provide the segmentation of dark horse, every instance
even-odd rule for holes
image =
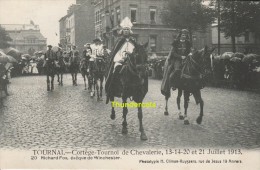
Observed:
[[[90,85],[91,92],[92,92],[91,95],[95,96],[95,91],[97,95],[97,101],[98,101],[103,98],[102,97],[103,83],[105,75],[106,67],[106,63],[102,56],[98,57],[96,57],[92,63],[90,65],[90,75],[89,79],[93,79],[89,81],[91,82],[89,83],[94,83]],[[92,88],[93,86],[94,90],[93,92],[92,89]]]
[[[80,67],[80,71],[84,80],[85,91],[86,89],[87,91],[86,82],[86,77],[88,80],[88,87],[89,91],[91,88],[91,84],[93,84],[89,81],[91,80],[89,77],[89,61],[88,61],[85,59],[81,61]]]
[[[205,82],[204,78],[207,74],[210,69],[211,71],[211,61],[210,56],[214,49],[210,49],[209,50],[207,46],[199,51],[195,51],[192,55],[187,56],[183,67],[180,73],[179,85],[178,89],[177,104],[179,112],[179,119],[183,120],[184,118],[184,124],[189,124],[189,122],[187,116],[187,111],[189,99],[189,98],[192,93],[195,99],[196,103],[196,104],[200,104],[200,114],[196,121],[199,124],[201,124],[203,115],[203,108],[204,104],[203,100],[201,96],[201,88],[203,88],[205,84]],[[184,117],[180,111],[180,101],[182,94],[183,92],[184,94],[184,110],[185,108]],[[166,100],[165,115],[168,115],[168,98],[165,98]]]
[[[63,75],[66,71],[66,65],[64,59],[64,57],[63,56],[59,56],[58,58],[57,67],[57,75],[58,79],[57,80],[60,86],[61,85],[62,87],[63,83]]]
[[[8,70],[6,70],[4,64],[0,63],[0,94],[2,90],[4,91],[6,95],[9,95],[7,88],[8,82],[7,74]]]
[[[56,68],[57,70],[55,63],[55,61],[53,60],[46,60],[45,68],[45,72],[47,76],[47,91],[53,91],[54,89],[54,77],[56,73]],[[51,76],[51,80],[50,82],[50,78]]]
[[[75,58],[71,57],[69,61],[69,70],[72,76],[72,82],[74,86],[77,86],[77,74],[79,71],[79,58],[77,55]]]
[[[108,96],[112,106],[111,115],[111,119],[115,119],[114,98],[115,96],[122,97],[123,107],[123,114],[122,133],[124,134],[128,133],[127,126],[127,122],[126,117],[128,112],[127,105],[127,98],[131,98],[137,103],[138,111],[139,126],[139,130],[141,133],[141,137],[140,135],[141,140],[148,140],[144,130],[142,121],[143,117],[142,108],[142,102],[148,90],[148,68],[147,61],[148,57],[145,50],[148,43],[144,44],[146,45],[141,45],[137,44],[132,54],[127,55],[126,64],[122,68],[120,72],[119,81],[121,82],[113,81],[111,84],[112,88],[110,93]],[[119,93],[114,93],[118,90],[117,85],[119,82],[122,86],[122,90],[120,92],[121,95],[115,95]]]

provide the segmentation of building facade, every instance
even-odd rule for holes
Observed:
[[[254,33],[250,32],[247,32],[245,33],[239,37],[236,37],[235,40],[236,52],[249,53],[255,53],[259,54],[260,52],[260,40],[257,38],[256,37]],[[232,52],[232,42],[230,36],[229,38],[225,38],[224,33],[220,33],[220,54],[224,53],[225,52]],[[212,45],[216,47],[218,46],[218,28],[216,24],[214,24],[211,29],[212,33]],[[217,51],[216,52],[217,54]]]
[[[68,51],[74,45],[76,45],[79,51],[82,52],[85,44],[92,41],[95,37],[94,22],[94,11],[93,6],[91,0],[78,0],[75,2],[77,3],[70,6],[67,12],[67,15],[63,17],[59,20],[60,26],[60,43],[62,47],[67,49]]]
[[[134,34],[133,35],[137,42],[142,43],[149,41],[149,46],[148,51],[149,55],[156,54],[160,56],[164,56],[167,55],[171,47],[171,44],[178,34],[177,30],[163,24],[160,15],[165,5],[167,5],[168,1],[162,0],[95,0],[93,1],[95,8],[95,37],[101,37],[108,48],[112,49],[118,37],[118,31],[120,28],[120,21],[126,17],[130,18],[133,24],[132,30]],[[206,45],[212,44],[210,39],[211,33],[209,29],[206,33],[195,33],[193,37],[193,44],[194,48],[201,48]]]
[[[13,47],[20,51],[21,53],[33,55],[35,53],[33,52],[45,50],[47,45],[47,39],[41,34],[40,30],[39,25],[34,25],[31,21],[31,24],[3,24],[1,25],[6,31],[9,35],[12,40],[10,43],[11,47]]]

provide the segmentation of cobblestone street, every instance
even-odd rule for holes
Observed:
[[[9,87],[10,96],[3,97],[2,101],[4,106],[0,107],[0,148],[5,149],[59,148],[98,148],[102,149],[121,148],[166,148],[189,147],[228,147],[252,149],[260,148],[260,95],[253,92],[240,91],[229,89],[224,89],[208,87],[202,90],[202,94],[205,104],[203,121],[201,125],[196,125],[196,119],[199,114],[199,109],[192,96],[189,105],[188,114],[191,125],[184,125],[183,121],[178,119],[176,104],[176,92],[172,92],[172,96],[169,101],[169,116],[164,116],[164,108],[165,104],[164,97],[160,92],[161,81],[149,79],[149,91],[146,96],[145,102],[156,102],[156,108],[143,108],[144,117],[143,122],[148,140],[144,142],[140,140],[139,126],[136,108],[129,108],[127,120],[128,122],[128,135],[121,135],[122,123],[122,108],[116,108],[116,119],[111,121],[110,117],[111,109],[110,104],[106,105],[104,96],[102,101],[97,102],[95,98],[91,98],[89,92],[84,90],[84,83],[80,73],[78,76],[78,86],[72,86],[70,74],[64,75],[64,86],[59,86],[55,76],[55,88],[53,92],[46,92],[46,80],[45,76],[33,76],[13,78]]]

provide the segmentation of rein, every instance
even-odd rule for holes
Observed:
[[[146,67],[146,64],[141,63],[143,64],[135,64],[137,65],[136,66],[133,64],[131,60],[129,55],[127,55],[128,62],[127,63],[128,68],[130,72],[134,75],[139,77],[139,75],[137,69],[137,68],[141,66],[142,67]],[[135,58],[135,63],[136,63],[136,59]]]

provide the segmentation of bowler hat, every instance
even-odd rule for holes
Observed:
[[[48,45],[47,47],[52,47],[52,45]]]

